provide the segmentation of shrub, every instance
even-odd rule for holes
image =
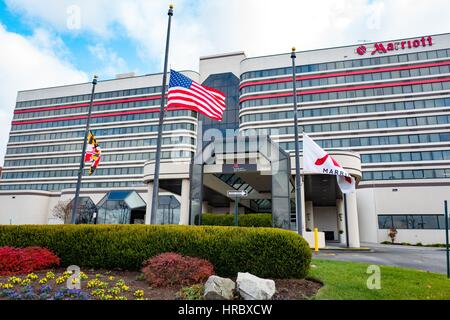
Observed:
[[[23,274],[27,274],[31,272],[40,270],[55,266],[59,266],[60,260],[54,253],[47,249],[38,247],[27,247],[23,248],[5,247],[0,247],[0,275]]]
[[[201,284],[196,284],[189,287],[183,287],[180,291],[176,293],[176,298],[182,300],[202,300],[203,298],[204,290],[204,286]]]
[[[307,275],[311,259],[311,251],[306,241],[295,232],[273,228],[246,228],[202,226],[144,225],[42,225],[38,226],[26,225],[19,226],[3,225],[0,229],[0,246],[6,245],[19,247],[40,246],[48,248],[57,254],[63,266],[76,265],[89,268],[139,270],[144,260],[164,252],[174,252],[193,257],[203,258],[211,262],[219,276],[234,276],[239,272],[249,272],[259,277],[280,278],[302,278]]]
[[[144,262],[142,271],[146,280],[150,286],[159,287],[179,285],[187,286],[206,281],[210,276],[214,274],[214,267],[208,260],[192,257],[185,256],[171,252],[158,255]]]
[[[238,217],[238,225],[242,227],[272,227],[272,214],[240,214]],[[202,225],[221,226],[234,226],[234,214],[202,214]]]

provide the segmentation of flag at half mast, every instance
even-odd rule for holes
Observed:
[[[85,154],[84,161],[87,162],[91,162],[90,170],[89,171],[89,175],[92,175],[96,169],[101,159],[101,151],[98,144],[96,139],[92,131],[90,131],[88,137],[88,149]]]
[[[305,173],[315,173],[333,175],[337,176],[337,182],[343,194],[355,192],[355,185],[356,187],[355,179],[345,170],[342,167],[338,162],[325,151],[306,134],[304,132],[303,137],[303,166]]]
[[[221,121],[226,107],[225,102],[226,97],[222,92],[199,84],[178,72],[171,70],[170,73],[170,79],[168,93],[168,97],[167,110],[186,109],[197,111],[214,120]]]

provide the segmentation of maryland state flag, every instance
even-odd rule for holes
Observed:
[[[88,137],[88,149],[85,154],[85,162],[91,162],[90,170],[88,175],[92,175],[97,167],[100,161],[101,157],[101,151],[98,144],[96,139],[92,131],[90,131]]]

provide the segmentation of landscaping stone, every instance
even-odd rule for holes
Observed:
[[[249,273],[239,273],[236,281],[237,285],[237,290],[242,298],[245,300],[270,300],[276,292],[275,283],[273,280],[260,278]]]
[[[204,287],[204,298],[207,300],[233,300],[233,295],[235,288],[235,282],[230,279],[226,278],[222,278],[218,276],[212,275],[208,279]]]

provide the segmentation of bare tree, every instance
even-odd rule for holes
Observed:
[[[69,223],[71,216],[71,210],[72,208],[70,199],[65,201],[61,201],[56,204],[52,211],[53,217],[54,217],[61,220],[65,223]]]

